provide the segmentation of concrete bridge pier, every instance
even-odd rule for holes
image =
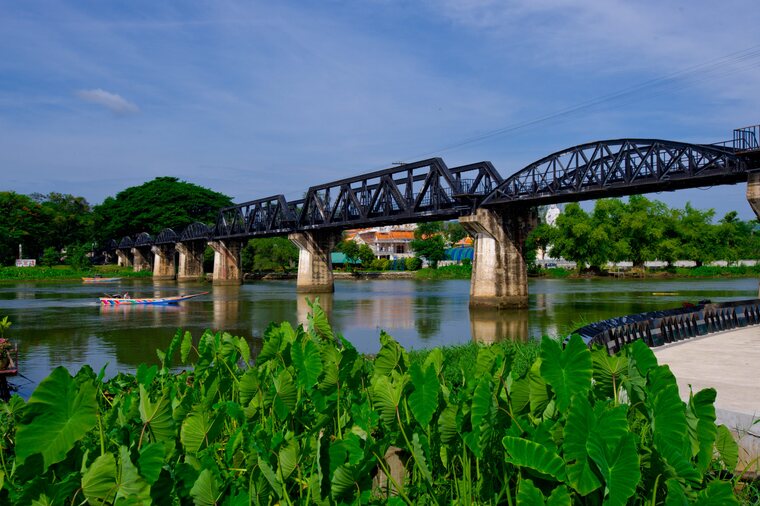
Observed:
[[[178,281],[195,281],[204,278],[203,261],[204,253],[206,244],[205,241],[192,241],[190,242],[184,242],[176,243],[175,247],[179,255],[177,278]]]
[[[117,265],[121,267],[132,267],[133,263],[131,251],[127,250],[117,249],[115,251],[117,258]]]
[[[760,221],[760,172],[749,173],[747,189],[747,198],[751,206],[755,212]],[[760,299],[760,285],[758,288],[758,296]]]
[[[141,248],[134,247],[131,249],[133,260],[133,270],[137,272],[151,269],[150,254],[148,250],[143,251]]]
[[[297,293],[334,293],[334,282],[331,259],[331,253],[335,246],[340,240],[342,235],[340,231],[316,231],[296,232],[292,233],[287,236],[299,249],[299,262],[297,280]]]
[[[213,241],[209,241],[207,245],[211,246],[215,253],[214,258],[213,284],[218,285],[225,285],[242,284],[241,252],[243,244],[241,241],[233,240],[217,240]]]
[[[470,307],[523,308],[528,307],[528,288],[527,265],[525,261],[525,240],[529,232],[537,223],[537,215],[535,209],[528,208],[504,209],[479,208],[473,214],[459,218],[460,223],[474,237],[474,254],[470,293]]]
[[[170,280],[175,278],[175,248],[171,245],[153,245],[151,250],[154,256],[153,275],[153,280]]]

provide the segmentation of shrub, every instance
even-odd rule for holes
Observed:
[[[405,264],[406,270],[414,271],[419,270],[422,266],[422,260],[417,257],[409,257],[405,259]]]
[[[47,267],[51,267],[60,264],[60,253],[57,249],[52,247],[47,247],[44,251],[40,260],[40,265]]]

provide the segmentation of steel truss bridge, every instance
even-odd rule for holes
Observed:
[[[126,237],[108,242],[107,250],[122,249],[193,241],[244,239],[285,235],[292,232],[329,229],[335,230],[452,219],[472,213],[478,207],[497,208],[507,212],[514,208],[707,186],[734,184],[748,180],[748,173],[760,170],[760,125],[734,130],[733,140],[717,144],[694,144],[654,139],[616,139],[583,144],[559,151],[530,164],[506,179],[487,161],[451,168],[440,158],[422,160],[311,187],[303,199],[289,201],[281,194],[237,204],[220,210],[213,226],[195,222],[179,233],[167,228],[155,237],[143,232],[134,239]]]

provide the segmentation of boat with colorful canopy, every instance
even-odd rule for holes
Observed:
[[[149,298],[130,297],[128,293],[120,294],[108,294],[104,297],[99,298],[102,305],[136,305],[140,304],[145,305],[174,305],[186,300],[210,293],[208,292],[201,292],[199,293],[169,297]]]

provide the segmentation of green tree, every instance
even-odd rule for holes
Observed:
[[[91,207],[85,198],[67,194],[53,192],[46,195],[36,193],[29,196],[38,203],[47,215],[47,224],[46,245],[61,249],[71,244],[78,244],[91,243],[93,238],[92,215]]]
[[[715,213],[713,209],[702,211],[694,208],[688,202],[680,213],[680,219],[678,223],[678,235],[680,240],[682,252],[679,256],[685,259],[695,261],[698,266],[716,259],[718,246],[715,228],[712,223]]]
[[[458,222],[447,222],[442,227],[446,236],[447,242],[452,245],[460,241],[469,235],[462,225]]]
[[[293,266],[298,259],[299,252],[297,247],[289,240],[283,237],[273,237],[271,238],[253,239],[248,242],[241,252],[243,270],[247,272],[281,272]]]
[[[76,270],[85,270],[92,266],[90,259],[87,255],[89,248],[84,245],[71,245],[66,248],[66,263]]]
[[[43,252],[39,263],[43,266],[51,267],[60,263],[60,252],[56,248],[52,247],[47,247]]]
[[[119,192],[115,198],[110,197],[94,208],[94,224],[98,241],[102,243],[110,239],[117,239],[125,235],[134,235],[144,231],[155,234],[166,228],[172,228],[179,233],[188,225],[196,221],[211,223],[215,221],[219,208],[231,205],[230,197],[197,185],[181,181],[174,177],[159,177],[139,186],[131,187]]]
[[[553,242],[552,256],[564,258],[576,262],[578,270],[582,270],[586,265],[598,270],[609,261],[611,254],[610,236],[606,226],[600,222],[600,214],[595,221],[588,213],[586,213],[578,203],[570,203],[565,208],[563,213],[557,218],[556,227],[556,235]]]
[[[19,243],[23,248],[23,255],[27,258],[35,258],[39,256],[46,245],[47,235],[49,231],[49,213],[39,204],[28,196],[12,192],[0,192],[0,252],[0,264],[5,265],[13,263],[18,254]]]
[[[346,259],[349,269],[353,269],[354,265],[359,259],[359,245],[356,241],[350,240],[345,240],[338,244],[336,249],[341,252],[345,255]]]
[[[416,256],[425,259],[435,270],[439,261],[445,259],[445,242],[442,233],[442,222],[419,223],[414,233],[415,238],[411,241],[410,245]]]
[[[362,264],[362,269],[369,269],[372,263],[376,258],[375,254],[371,248],[366,244],[359,245],[357,254]]]

